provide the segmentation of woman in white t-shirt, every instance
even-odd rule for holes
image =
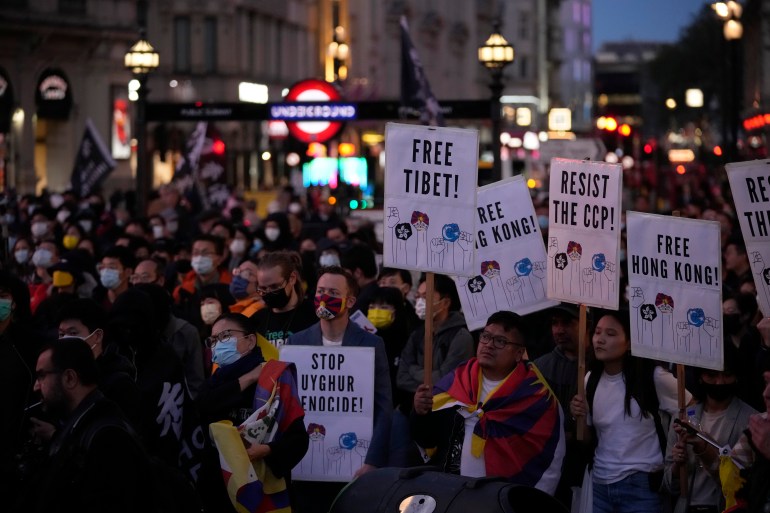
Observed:
[[[659,404],[653,377],[654,365],[652,361],[633,357],[630,353],[630,331],[628,311],[601,311],[592,338],[595,357],[590,373],[586,377],[586,398],[577,395],[571,400],[570,409],[574,417],[585,416],[588,424],[593,426],[596,440],[592,471],[593,501],[594,513],[659,513],[662,505],[659,491],[664,460],[660,441],[666,442],[658,413]]]

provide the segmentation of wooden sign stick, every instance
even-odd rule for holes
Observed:
[[[586,353],[585,349],[587,325],[587,319],[586,306],[580,303],[579,314],[579,337],[578,360],[578,381],[577,385],[578,395],[585,398],[585,395]],[[586,424],[586,418],[584,416],[577,419],[576,430],[576,438],[580,441],[584,440]]]
[[[433,319],[434,287],[434,273],[429,271],[426,275],[426,305],[424,347],[424,384],[432,388],[432,370],[433,348]]]

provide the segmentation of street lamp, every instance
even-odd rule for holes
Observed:
[[[501,125],[501,108],[500,99],[503,89],[503,71],[505,67],[514,61],[514,49],[500,33],[500,20],[495,20],[493,27],[493,32],[482,46],[478,50],[478,61],[489,70],[492,79],[489,85],[491,93],[492,146],[493,156],[493,165],[491,181],[496,181],[502,179],[501,162],[501,143],[500,139]]]
[[[150,169],[148,169],[147,154],[146,122],[145,118],[147,87],[147,75],[159,67],[159,56],[150,43],[144,39],[145,35],[143,29],[140,34],[140,39],[129,49],[124,58],[124,64],[134,75],[139,84],[137,91],[135,130],[137,146],[136,165],[136,212],[139,217],[146,213],[147,200],[151,189],[152,179]]]
[[[711,5],[717,16],[724,22],[723,31],[724,38],[729,48],[730,53],[727,59],[729,64],[728,71],[730,78],[729,82],[725,80],[726,88],[728,83],[731,90],[729,95],[725,94],[725,103],[730,103],[729,114],[729,122],[727,112],[723,114],[723,136],[727,150],[727,160],[732,161],[737,159],[738,132],[740,113],[741,81],[739,76],[742,71],[739,60],[741,58],[739,50],[740,41],[743,34],[743,27],[740,20],[742,15],[742,5],[736,1],[732,0],[725,2],[717,2]],[[729,125],[730,139],[728,144],[726,134]]]

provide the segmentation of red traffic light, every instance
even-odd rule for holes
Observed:
[[[653,151],[653,147],[650,143],[646,143],[644,146],[643,150],[645,154],[651,154]]]
[[[221,140],[215,140],[212,145],[212,152],[217,155],[224,155],[225,151],[225,143]]]

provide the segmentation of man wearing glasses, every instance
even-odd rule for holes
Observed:
[[[535,366],[524,358],[525,348],[521,317],[509,311],[500,311],[491,316],[481,334],[476,356],[463,363],[444,377],[432,388],[423,384],[417,390],[414,400],[414,413],[411,418],[413,438],[423,448],[438,448],[431,461],[447,472],[470,477],[502,477],[513,483],[537,488],[551,494],[555,491],[559,479],[565,448],[562,414],[556,398]]]
[[[123,511],[149,511],[151,507],[147,493],[136,493],[148,486],[146,476],[149,463],[137,439],[131,432],[117,405],[104,397],[97,387],[98,371],[91,349],[83,338],[65,337],[48,346],[40,353],[35,370],[35,390],[41,394],[43,410],[60,419],[62,424],[51,443],[46,464],[42,466],[35,482],[38,486],[29,489],[21,502],[20,511],[110,511],[118,508]]]

